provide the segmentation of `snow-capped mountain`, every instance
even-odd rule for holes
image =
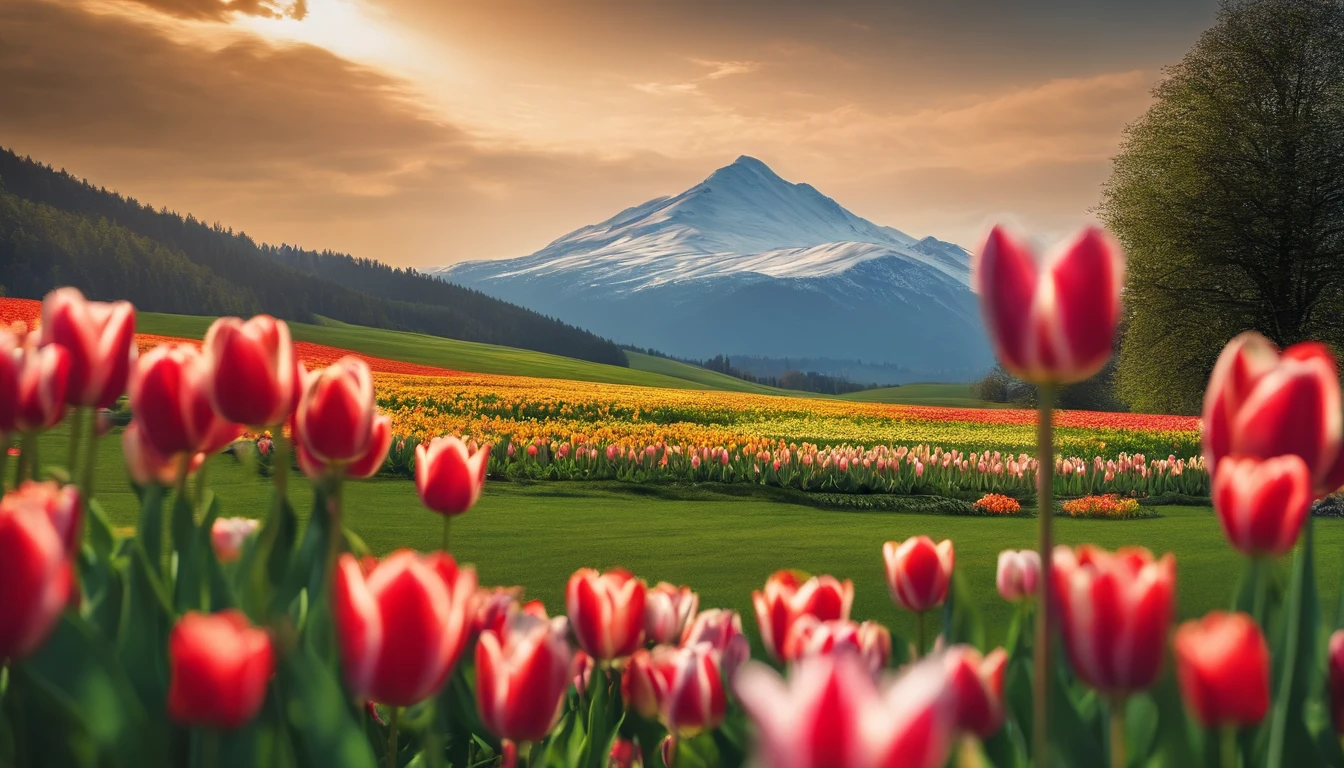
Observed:
[[[758,159],[743,156],[679,195],[658,198],[561,237],[530,256],[504,260],[464,262],[438,271],[442,278],[551,315],[622,342],[698,359],[722,353],[783,357],[844,357],[894,363],[928,375],[971,377],[991,364],[974,296],[969,291],[969,255],[961,247],[929,237],[920,239],[856,216],[808,184],[789,184]]]

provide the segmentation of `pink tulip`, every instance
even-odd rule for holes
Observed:
[[[70,355],[61,345],[54,345],[38,348],[38,334],[14,334],[0,327],[0,437],[10,433],[31,433],[49,429],[61,421],[66,411],[66,395],[70,366]]]
[[[677,642],[689,627],[698,607],[698,595],[688,587],[678,587],[667,582],[660,582],[646,592],[645,617],[644,622],[646,638],[657,644]]]
[[[998,555],[996,581],[999,593],[1005,601],[1016,602],[1032,599],[1036,596],[1041,573],[1040,556],[1036,550],[1004,550]]]
[[[57,344],[65,348],[70,357],[69,379],[66,394],[67,403],[74,406],[111,407],[126,389],[128,379],[137,351],[134,341],[135,309],[130,303],[123,301],[109,303],[88,301],[77,288],[67,287],[54,290],[43,299],[40,334],[42,347]]]
[[[240,559],[245,541],[256,533],[260,526],[260,520],[238,517],[216,519],[212,527],[212,546],[218,561],[223,564],[234,562]]]

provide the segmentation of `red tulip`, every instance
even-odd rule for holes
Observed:
[[[367,455],[373,437],[376,408],[372,376],[367,364],[362,359],[347,356],[326,368],[307,374],[302,395],[294,415],[295,433],[312,459],[324,464],[334,464],[355,462]]]
[[[1344,429],[1339,381],[1335,361],[1326,347],[1316,343],[1298,344],[1279,354],[1272,343],[1257,333],[1247,332],[1233,339],[1224,349],[1213,370],[1205,396],[1203,415],[1203,438],[1206,466],[1216,474],[1221,458],[1231,455],[1268,459],[1290,454],[1300,456],[1310,469],[1316,495],[1324,495],[1344,484],[1344,453],[1341,449],[1341,433]]]
[[[681,640],[682,646],[690,646],[702,643],[708,643],[720,652],[726,677],[731,680],[740,664],[748,659],[750,655],[749,641],[743,633],[741,619],[735,611],[722,609],[710,609],[696,615],[692,622],[686,629]]]
[[[60,540],[67,556],[73,556],[80,546],[81,535],[82,504],[79,489],[75,485],[61,486],[54,482],[39,482],[30,480],[24,482],[16,489],[0,497],[0,514],[25,510],[35,511],[47,517]]]
[[[859,625],[858,633],[859,649],[860,656],[867,661],[870,671],[876,676],[888,667],[892,652],[892,640],[890,632],[885,626],[873,621],[865,621]]]
[[[1090,226],[1039,264],[1031,249],[996,225],[972,260],[971,277],[973,290],[980,295],[983,314],[997,357],[1010,373],[1034,383],[1070,383],[1087,379],[1099,371],[1111,356],[1114,336],[1121,311],[1121,292],[1124,282],[1125,260],[1119,245],[1100,229]]]
[[[638,745],[627,739],[617,738],[613,744],[608,763],[608,768],[643,768],[643,757]]]
[[[891,597],[896,604],[912,612],[921,613],[941,605],[946,598],[954,565],[954,546],[949,539],[936,544],[927,536],[915,536],[898,545],[895,541],[886,542],[883,547],[886,578]]]
[[[831,620],[823,622],[810,615],[803,615],[792,623],[786,636],[783,648],[783,661],[794,662],[807,656],[840,653],[858,653],[860,649],[859,624],[849,620]]]
[[[1330,637],[1328,648],[1329,656],[1328,665],[1331,717],[1336,733],[1344,735],[1344,630],[1337,630]]]
[[[879,688],[858,657],[848,654],[808,657],[793,667],[787,684],[776,673],[757,661],[746,665],[736,678],[734,688],[758,732],[756,764],[780,768],[933,768],[945,762],[956,722],[952,699],[945,692],[945,676],[936,657],[918,663],[898,679]]]
[[[999,593],[1006,601],[1015,602],[1032,599],[1036,596],[1041,575],[1041,562],[1039,553],[1034,550],[1002,550],[999,555],[997,563],[996,582]]]
[[[13,493],[0,500],[0,614],[4,619],[0,624],[0,662],[24,658],[42,645],[53,628],[71,593],[72,569],[61,533],[53,524],[53,518],[47,510],[36,504],[12,501]]]
[[[299,367],[287,324],[268,315],[257,315],[245,322],[235,317],[218,318],[205,335],[204,353],[211,363],[207,386],[213,406],[226,420],[258,428],[278,426],[286,422],[296,406],[300,390]]]
[[[652,650],[640,648],[631,655],[621,680],[622,686],[622,698],[626,705],[646,719],[653,720],[659,716],[663,699],[671,685],[675,670],[677,648],[669,645],[657,645]]]
[[[567,613],[581,647],[596,660],[604,662],[628,656],[642,644],[646,598],[645,583],[623,569],[614,569],[602,574],[591,568],[583,568],[575,572],[569,580],[566,592]]]
[[[1004,720],[1004,702],[1003,672],[1007,661],[1006,651],[999,647],[983,658],[979,651],[970,646],[958,645],[950,648],[942,655],[948,679],[956,704],[958,728],[982,739],[988,738],[998,731]]]
[[[70,355],[61,345],[37,347],[37,333],[15,335],[0,327],[0,435],[13,432],[28,433],[49,429],[59,423],[65,413],[66,405],[65,401],[70,369]]]
[[[1150,551],[1140,548],[1123,548],[1112,554],[1087,544],[1075,550],[1057,546],[1053,559],[1054,594],[1061,606],[1061,628],[1067,651],[1075,672],[1088,685],[1114,697],[1151,687],[1159,672],[1173,611],[1176,562],[1170,553],[1155,561]]]
[[[663,721],[669,731],[681,738],[690,738],[718,727],[726,715],[727,699],[723,684],[722,657],[710,644],[704,643],[675,650],[670,685],[662,698],[661,709]]]
[[[483,724],[493,733],[501,738],[517,742],[542,741],[556,723],[571,678],[572,652],[566,638],[568,631],[566,619],[561,617],[550,620],[519,611],[511,613],[502,632],[487,630],[482,635],[476,649],[477,701]]]
[[[373,476],[382,468],[391,446],[391,421],[389,416],[379,414],[374,420],[370,436],[365,448],[366,452],[350,462],[324,462],[309,451],[301,440],[295,442],[295,452],[300,469],[312,480],[319,481],[325,478],[336,477],[363,479]]]
[[[660,582],[655,586],[647,591],[645,614],[645,632],[648,639],[655,643],[677,643],[688,628],[696,612],[698,605],[698,595],[686,586],[679,587],[666,582]]]
[[[247,539],[257,532],[260,526],[260,520],[238,517],[231,518],[217,518],[212,527],[212,547],[219,563],[229,563],[237,561],[241,556],[244,545]]]
[[[355,695],[392,706],[410,706],[437,692],[452,671],[467,640],[477,583],[474,568],[459,568],[452,556],[441,552],[425,555],[402,549],[382,560],[365,576],[357,560],[349,554],[341,555],[334,586],[334,611],[341,644],[341,656],[347,682]]]
[[[800,616],[811,615],[822,621],[835,620],[848,620],[853,599],[853,583],[849,580],[841,582],[829,575],[808,578],[800,584],[800,574],[787,570],[781,570],[771,575],[762,591],[753,591],[753,603],[763,644],[772,657],[779,661],[784,661],[784,644],[790,627]]]
[[[195,347],[184,344],[164,344],[155,348],[137,362],[130,383],[130,404],[144,439],[161,455],[176,456],[182,454],[215,453],[243,434],[243,426],[224,420],[215,412],[206,390],[210,364]]]
[[[1253,725],[1263,720],[1269,705],[1270,658],[1267,643],[1258,625],[1246,614],[1215,611],[1198,620],[1185,622],[1178,628],[1173,643],[1179,681],[1186,704],[1204,726],[1210,728]]]
[[[1251,556],[1285,554],[1293,548],[1309,512],[1313,497],[1311,473],[1305,462],[1294,454],[1266,460],[1228,456],[1221,460],[1213,480],[1212,499],[1221,526],[1230,543],[1242,553]]]
[[[66,349],[70,357],[69,381],[66,391],[67,404],[78,406],[110,407],[126,389],[129,374],[137,352],[134,342],[135,310],[130,303],[123,301],[109,303],[88,301],[77,288],[67,287],[54,290],[43,301],[40,333],[42,346],[58,344]]]
[[[152,445],[146,441],[138,423],[133,420],[122,433],[122,447],[129,474],[136,484],[141,486],[156,485],[170,487],[175,484],[181,465],[178,457],[163,455]],[[204,453],[198,453],[193,456],[188,468],[188,473],[192,474],[203,464],[206,457]]]
[[[470,455],[466,445],[456,436],[436,438],[428,444],[421,442],[415,448],[415,482],[423,505],[433,511],[450,516],[465,513],[476,503],[484,486],[488,464],[489,446],[485,446]]]
[[[574,654],[574,674],[573,683],[575,690],[585,696],[590,686],[591,676],[595,666],[594,659],[581,649],[577,649]]]
[[[178,723],[234,730],[254,718],[264,702],[268,685],[274,673],[275,661],[270,637],[264,630],[252,627],[244,614],[236,610],[228,610],[211,615],[195,612],[186,613],[170,632],[169,645],[170,682],[167,705],[170,716]]]

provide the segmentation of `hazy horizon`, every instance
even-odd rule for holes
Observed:
[[[802,6],[756,3],[667,7],[529,2],[441,4],[418,0],[9,0],[0,7],[0,101],[0,144],[127,195],[246,231],[258,240],[340,251],[420,268],[470,259],[522,256],[569,232],[652,198],[680,192],[741,155],[757,157],[790,182],[807,182],[855,213],[880,225],[971,246],[987,220],[1008,216],[1049,237],[1087,220],[1125,125],[1145,111],[1162,66],[1176,62],[1213,18],[1215,3],[1034,2],[1007,8],[994,3]]]

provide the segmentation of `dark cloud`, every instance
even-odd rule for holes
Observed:
[[[271,18],[289,18],[301,21],[307,14],[307,0],[132,0],[162,12],[186,19],[223,21],[234,13]]]

